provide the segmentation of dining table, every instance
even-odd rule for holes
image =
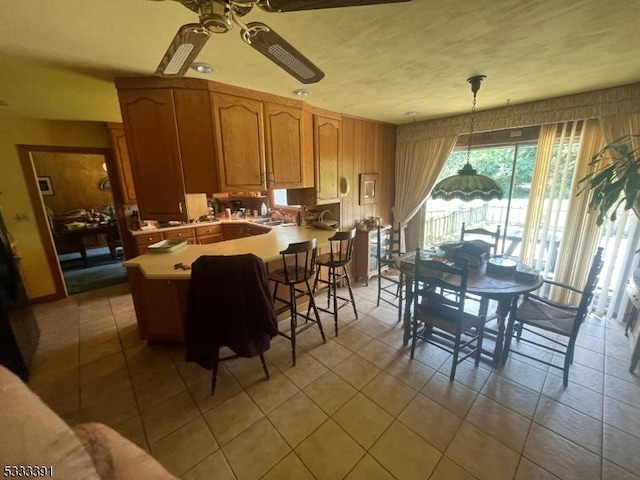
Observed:
[[[491,300],[497,301],[497,308],[496,313],[497,327],[495,346],[493,352],[482,349],[484,354],[488,354],[494,367],[499,366],[502,362],[505,334],[505,324],[511,309],[515,309],[520,295],[536,290],[543,285],[543,277],[539,273],[532,275],[523,275],[510,272],[496,271],[488,267],[488,262],[484,261],[479,267],[468,267],[467,293],[480,297],[482,303]],[[398,264],[406,279],[405,284],[405,309],[403,321],[404,332],[403,341],[404,345],[408,345],[411,337],[411,323],[413,296],[413,285],[416,251],[402,255],[398,260]],[[434,252],[421,250],[420,255],[428,256],[432,257]],[[480,310],[484,309],[482,304]]]

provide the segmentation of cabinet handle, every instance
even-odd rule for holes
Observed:
[[[179,212],[182,213],[183,213],[183,203],[181,202],[179,202]]]

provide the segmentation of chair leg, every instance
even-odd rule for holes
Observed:
[[[211,390],[211,396],[215,395],[214,394],[217,382],[217,373],[219,361],[219,348],[215,347],[212,356],[212,367]]]
[[[476,355],[475,364],[476,368],[479,364],[481,359],[483,340],[484,334],[484,326],[481,326],[478,333],[478,337],[476,341],[477,343],[477,350]]]
[[[450,382],[454,382],[455,375],[457,368],[459,354],[461,338],[461,332],[457,330],[456,335],[454,349],[452,366],[450,376]]]
[[[510,350],[510,345],[512,340],[514,327],[514,320],[510,319],[507,324],[505,334],[504,345],[502,353],[501,364],[505,363],[508,357],[508,354]]]
[[[412,360],[414,357],[414,353],[417,340],[418,325],[418,321],[415,319],[413,319],[413,323],[412,328],[413,332],[412,333],[412,339],[410,357]]]
[[[267,380],[271,378],[270,377],[268,369],[263,352],[261,352],[259,356],[262,364],[263,370],[265,374]]]
[[[311,295],[315,297],[316,292],[319,281],[319,277],[321,272],[321,267],[318,265],[316,268],[316,274],[314,280],[313,287]],[[311,310],[311,302],[309,302],[308,308],[307,310],[305,323],[309,322],[308,321]]]
[[[333,298],[333,312],[335,333],[337,338],[338,332],[338,310],[337,281],[337,277],[335,267],[329,267],[329,271],[330,289],[332,290]]]
[[[398,289],[399,287],[398,310],[398,318],[397,323],[400,323],[402,319],[403,299],[403,276],[402,271],[399,276],[399,282]]]
[[[347,271],[347,267],[343,265],[344,278],[345,278],[349,293],[354,313],[355,317],[355,319],[358,319],[358,315],[357,311],[356,304],[351,285],[349,275]],[[337,337],[337,333],[336,331],[336,335]]]
[[[573,362],[573,358],[575,345],[575,339],[570,339],[565,355],[564,361],[563,374],[563,383],[564,387],[568,387],[569,369]]]
[[[297,318],[296,293],[294,285],[290,285],[290,311],[291,309],[290,331],[292,351],[292,358],[293,366],[297,365],[296,364],[296,338]]]
[[[316,306],[314,297],[309,285],[308,281],[305,281],[306,287],[308,288],[309,298],[310,305],[314,312],[315,318],[323,340],[323,343],[326,343],[326,339],[322,324],[320,318],[319,313]]]

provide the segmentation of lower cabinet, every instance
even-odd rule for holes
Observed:
[[[141,255],[147,252],[149,245],[159,242],[164,239],[162,232],[155,232],[142,235],[135,235],[134,237],[138,255]]]
[[[189,244],[195,244],[195,238],[196,236],[194,228],[185,228],[177,230],[171,230],[163,232],[164,240],[175,239],[182,239],[187,240]]]
[[[138,323],[139,332],[142,339],[152,342],[184,341],[184,323],[186,316],[186,310],[189,280],[154,280],[145,278],[143,273],[137,268],[129,267],[127,272]]]
[[[244,223],[240,223],[238,224],[223,224],[222,227],[223,240],[225,241],[245,237],[245,229],[246,227]]]
[[[248,237],[251,236],[259,235],[268,233],[270,230],[270,228],[255,224],[249,224],[246,224],[245,228],[244,235]]]
[[[370,278],[378,274],[377,255],[378,250],[377,237],[377,230],[357,230],[354,248],[355,252],[355,282],[363,281],[368,285]]]
[[[196,242],[198,244],[207,244],[219,242],[223,241],[223,236],[222,229],[221,225],[208,225],[210,226],[197,227],[195,228]]]

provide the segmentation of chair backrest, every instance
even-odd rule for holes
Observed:
[[[317,250],[317,239],[315,238],[307,241],[289,244],[287,248],[278,253],[282,256],[283,266],[283,270],[286,283],[298,283],[309,279],[315,274],[315,270]]]
[[[496,231],[492,231],[482,228],[477,228],[467,229],[464,221],[462,224],[460,240],[465,240],[465,236],[471,236],[475,239],[481,237],[480,239],[485,241],[492,246],[493,250],[493,254],[497,254],[500,235],[501,230],[499,224]]]
[[[602,247],[598,247],[591,264],[589,272],[582,293],[578,308],[577,319],[580,321],[577,323],[582,323],[586,315],[594,295],[598,280],[598,277],[602,268],[603,263],[602,259],[603,249]]]
[[[415,257],[414,274],[414,313],[419,310],[426,311],[436,315],[441,314],[448,317],[456,316],[462,321],[467,284],[468,265],[460,266],[440,261],[432,260],[428,257],[422,258],[421,251],[417,248]]]
[[[401,230],[387,227],[378,227],[377,232],[377,243],[378,247],[377,252],[378,267],[379,269],[385,265],[394,264],[401,252],[400,231]]]
[[[336,232],[329,240],[330,250],[330,261],[335,263],[348,264],[351,260],[356,233],[356,228],[351,229],[353,230]]]

